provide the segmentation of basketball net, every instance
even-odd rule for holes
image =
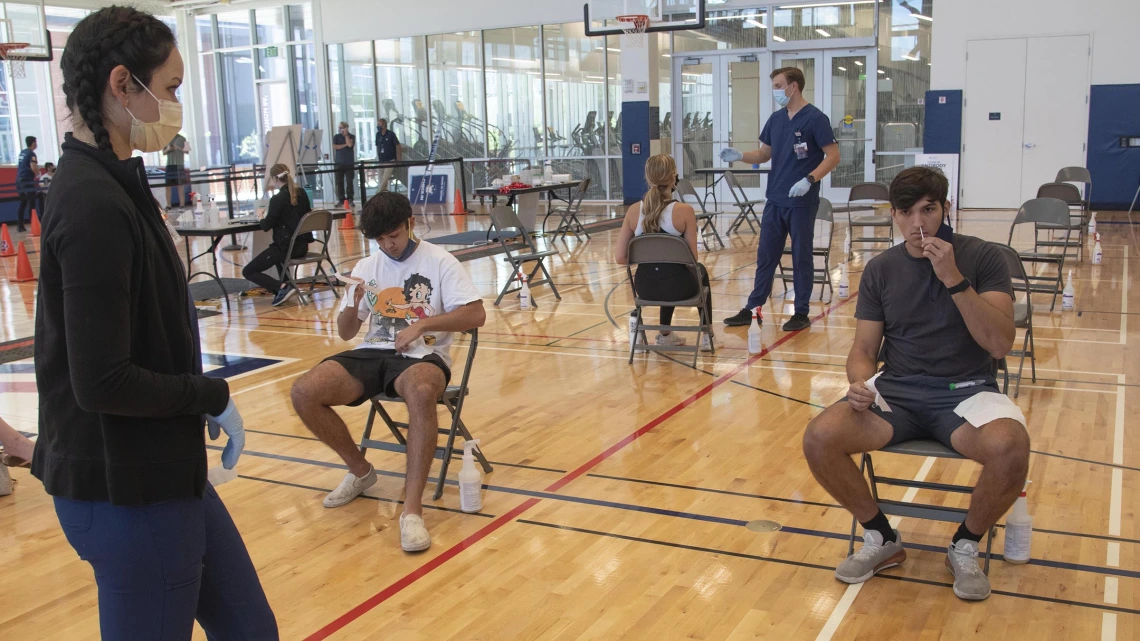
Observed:
[[[0,43],[0,58],[8,63],[9,71],[12,78],[22,79],[26,77],[26,71],[25,67],[26,59],[26,43]]]
[[[644,14],[633,14],[629,15],[616,16],[616,20],[621,23],[623,32],[629,37],[628,41],[630,46],[639,48],[644,46],[644,40],[646,31],[649,25],[649,16]]]

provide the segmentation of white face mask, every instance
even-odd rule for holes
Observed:
[[[130,138],[130,143],[133,149],[146,153],[161,151],[182,129],[182,106],[179,102],[158,99],[144,84],[135,77],[135,81],[158,103],[159,111],[159,117],[158,121],[150,123],[143,122],[127,109],[132,118]]]
[[[773,89],[773,96],[776,103],[781,107],[785,107],[789,103],[790,99],[787,95],[785,89]]]

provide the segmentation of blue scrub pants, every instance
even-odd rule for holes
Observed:
[[[769,202],[765,206],[762,218],[754,285],[745,308],[750,310],[763,305],[771,294],[774,276],[790,233],[791,239],[795,301],[795,313],[807,315],[813,287],[814,263],[812,255],[816,206],[804,208],[781,207]]]
[[[106,502],[83,501],[54,497],[55,509],[66,538],[82,559],[92,565],[97,583],[101,636],[104,641],[190,641],[195,619],[201,625],[210,641],[275,641],[279,639],[276,621],[240,534],[213,486],[207,484],[204,496],[137,506],[116,506]]]

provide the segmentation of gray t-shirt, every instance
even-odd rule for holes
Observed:
[[[994,362],[987,351],[974,340],[948,290],[937,278],[929,259],[911,257],[901,243],[883,252],[868,262],[861,277],[855,319],[884,322],[884,370],[887,375],[902,376],[923,375],[949,378],[992,375]],[[1004,258],[996,245],[975,237],[954,234],[954,250],[957,267],[979,294],[994,291],[1004,292],[1013,297],[1011,278]]]
[[[167,166],[183,167],[185,164],[185,158],[186,138],[178,133],[168,146],[170,151],[167,155]]]

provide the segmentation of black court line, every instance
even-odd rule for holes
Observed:
[[[816,569],[834,572],[835,568],[826,565],[769,557],[758,555],[677,543],[628,535],[624,535],[554,524],[527,519],[518,519],[519,523],[634,542],[644,543],[693,551],[805,568]],[[1140,614],[1140,610],[1104,604],[1099,604],[1000,590],[992,590],[991,594],[1093,609],[1129,614]],[[878,577],[911,583],[950,588],[954,584],[945,582],[886,574],[877,574]]]
[[[1140,315],[1140,312],[1132,312],[1108,311],[1086,310],[1078,310],[1078,316],[1084,313],[1097,314],[1103,314],[1126,315]],[[1072,329],[1078,330],[1081,328],[1073,328]]]
[[[730,382],[750,389],[784,399],[822,409],[826,409],[825,406],[819,405],[793,397],[785,395],[732,379]],[[718,376],[716,373],[693,366],[686,362],[681,361],[665,353],[659,352],[655,352],[676,363],[688,368],[714,377]]]
[[[331,489],[312,486],[247,475],[238,475],[237,478],[302,489],[324,492],[331,492]],[[422,508],[438,511],[495,519],[497,515],[495,515],[483,512],[473,513],[462,512],[461,510],[428,504],[423,504]],[[405,501],[367,495],[362,493],[359,497],[380,502],[402,505]]]
[[[680,489],[684,489],[717,494],[797,504],[842,509],[841,505],[756,494],[726,490],[707,488],[657,481],[592,473],[587,473],[585,476],[627,482],[645,484]]]
[[[554,345],[565,339],[574,337],[602,325],[608,324],[608,320],[604,320],[574,332],[564,337],[556,339],[544,345],[547,347]]]
[[[1034,454],[1058,458],[1080,462],[1107,467],[1140,472],[1140,468],[1110,463],[1075,457],[1054,453],[1035,450],[1029,450]]]
[[[565,474],[566,470],[521,464],[487,460],[493,465],[498,465],[510,467]],[[319,438],[298,435],[286,434],[246,428],[245,431],[249,433],[253,433],[303,440],[320,442]]]

